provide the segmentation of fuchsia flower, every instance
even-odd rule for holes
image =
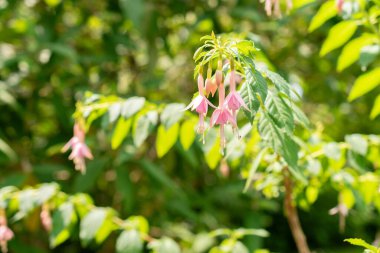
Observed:
[[[343,9],[344,1],[345,0],[336,0],[336,7],[339,13],[341,13]]]
[[[73,149],[68,159],[73,160],[73,161],[75,165],[75,169],[80,171],[84,174],[86,170],[85,158],[92,159],[93,159],[93,156],[90,150],[85,143],[85,133],[84,131],[78,123],[74,123],[74,135],[65,145],[62,149],[62,152],[66,152],[69,148]]]
[[[5,253],[8,252],[8,248],[7,245],[8,241],[12,239],[14,236],[14,234],[12,230],[7,226],[7,222],[5,217],[3,216],[4,217],[0,217],[0,243],[1,251]]]
[[[212,94],[212,98],[214,96],[217,90],[218,86],[215,79],[213,80],[209,78],[206,79],[205,88],[206,92],[206,96],[209,96],[210,92]]]
[[[234,70],[232,70],[230,74],[230,91],[229,95],[225,98],[225,102],[229,109],[233,111],[240,109],[240,107],[244,107],[247,110],[249,110],[247,106],[243,100],[238,92],[236,92],[236,83],[235,76],[236,74]]]
[[[200,73],[198,76],[198,85],[199,95],[195,98],[192,101],[185,109],[186,110],[190,109],[190,107],[192,111],[195,110],[199,115],[199,122],[198,126],[197,131],[199,134],[203,134],[205,130],[204,119],[206,117],[208,109],[208,105],[209,105],[214,108],[216,107],[205,97],[204,92],[204,81],[203,77]]]
[[[47,231],[50,232],[52,228],[52,220],[49,208],[47,205],[43,205],[42,208],[42,210],[40,214],[40,217],[43,228]]]

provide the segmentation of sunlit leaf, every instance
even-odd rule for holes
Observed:
[[[352,101],[362,96],[377,87],[380,83],[380,67],[378,67],[368,72],[363,74],[357,78],[350,92],[348,99],[350,101]]]
[[[50,246],[53,248],[61,244],[67,240],[70,236],[73,228],[77,221],[77,217],[74,208],[73,203],[67,202],[59,206],[59,208],[54,211],[52,219],[52,230],[50,236]]]
[[[157,152],[157,156],[160,158],[164,156],[174,145],[176,142],[178,138],[179,132],[179,124],[177,123],[173,125],[168,129],[166,129],[164,125],[160,125],[157,132],[156,147]]]
[[[357,61],[361,55],[361,51],[363,47],[372,43],[376,40],[376,36],[371,34],[363,34],[363,35],[350,41],[343,49],[338,59],[337,68],[338,71],[341,71],[348,67]]]
[[[316,14],[313,18],[309,27],[309,32],[311,32],[315,30],[321,26],[328,20],[332,18],[337,15],[338,11],[334,0],[329,0],[331,1],[327,1],[323,4],[322,5]]]
[[[184,149],[184,150],[188,150],[193,143],[195,139],[196,136],[195,127],[197,123],[198,122],[194,119],[189,119],[191,120],[187,120],[181,125],[180,134],[180,140],[181,144]]]
[[[373,119],[375,119],[380,113],[380,96],[379,94],[376,98],[370,114],[370,118]]]
[[[105,208],[94,208],[81,220],[80,229],[80,238],[83,245],[85,246],[89,245],[93,241],[99,244],[103,242],[106,239],[113,229],[112,221],[110,219],[110,210]]]
[[[324,56],[333,50],[340,47],[348,41],[356,31],[358,25],[357,25],[356,21],[352,20],[348,20],[346,21],[342,21],[331,28],[325,41],[323,42],[322,47],[320,53],[321,56]]]
[[[136,253],[143,252],[143,242],[139,234],[136,230],[131,230],[129,231],[123,231],[117,239],[116,244],[116,252],[119,253]]]
[[[112,135],[111,144],[112,149],[114,149],[118,148],[123,141],[129,133],[132,123],[132,119],[126,119],[122,117],[120,117],[115,127]]]

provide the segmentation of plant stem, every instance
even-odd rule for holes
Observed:
[[[310,253],[310,250],[308,246],[307,241],[301,226],[300,223],[297,210],[292,201],[292,182],[290,176],[289,171],[286,166],[283,171],[284,173],[285,196],[284,204],[285,214],[287,219],[294,239],[299,253]]]

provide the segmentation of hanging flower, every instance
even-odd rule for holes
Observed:
[[[335,3],[336,3],[336,7],[339,13],[341,13],[343,9],[344,1],[345,0],[336,0]]]
[[[50,212],[48,205],[44,204],[42,207],[42,209],[40,215],[41,222],[43,227],[46,231],[50,232],[52,228],[52,220]]]
[[[73,161],[75,165],[75,169],[80,171],[83,175],[85,173],[86,169],[85,158],[92,159],[93,159],[93,156],[90,150],[85,143],[85,133],[81,126],[80,127],[79,123],[75,123],[74,126],[74,135],[65,145],[62,149],[62,152],[66,152],[70,147],[72,151],[68,159],[73,160]]]
[[[203,77],[200,73],[198,76],[198,87],[199,95],[191,101],[191,103],[184,109],[186,110],[191,109],[192,111],[195,110],[199,115],[199,122],[198,126],[197,131],[199,134],[203,134],[205,130],[204,120],[207,114],[208,109],[208,105],[209,105],[214,108],[216,107],[205,97],[204,92],[204,81]],[[204,142],[204,137],[203,140]]]
[[[239,93],[237,92],[236,91],[236,83],[235,76],[236,74],[234,70],[232,70],[230,74],[230,92],[228,96],[226,97],[225,102],[229,109],[233,111],[233,112],[237,110],[241,107],[246,108],[244,109],[249,110],[243,99],[241,97]]]
[[[7,222],[6,219],[5,214],[1,214],[5,216],[1,216],[0,219],[0,243],[1,251],[4,253],[8,252],[8,248],[7,245],[9,240],[13,239],[14,235],[13,231],[7,226]],[[2,213],[4,213],[4,210],[2,210]]]
[[[214,96],[217,90],[218,86],[215,79],[206,78],[208,79],[206,79],[205,88],[206,92],[206,96],[209,96],[211,92],[213,98],[213,96]]]

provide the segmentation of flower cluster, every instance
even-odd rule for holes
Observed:
[[[220,141],[222,152],[226,144],[224,129],[226,124],[232,124],[233,130],[237,132],[237,122],[236,118],[238,110],[242,107],[248,110],[248,108],[238,92],[236,90],[236,73],[234,69],[233,61],[229,62],[231,67],[229,84],[230,86],[230,93],[225,97],[225,84],[222,69],[222,61],[218,60],[218,68],[215,73],[214,78],[211,77],[212,71],[209,66],[206,82],[205,83],[202,74],[198,74],[198,89],[199,95],[192,100],[192,101],[185,109],[195,110],[199,115],[199,122],[197,130],[198,133],[203,135],[203,142],[204,140],[204,133],[206,129],[205,124],[205,119],[208,109],[208,105],[215,109],[211,116],[210,123],[210,127],[214,127],[216,125],[220,125]],[[219,103],[218,107],[214,106],[207,98],[211,93],[213,97],[218,89]]]
[[[7,221],[4,210],[1,210],[0,219],[0,243],[1,251],[5,253],[6,252],[8,252],[8,246],[7,248],[8,241],[12,239],[14,237],[14,233],[13,232],[7,225]]]
[[[83,129],[79,123],[75,123],[74,126],[74,135],[65,145],[62,149],[62,152],[66,152],[70,147],[72,151],[68,159],[73,160],[73,161],[75,165],[75,169],[80,171],[80,172],[84,174],[86,170],[85,158],[92,159],[93,159],[93,155],[88,147],[85,143],[85,133]]]

